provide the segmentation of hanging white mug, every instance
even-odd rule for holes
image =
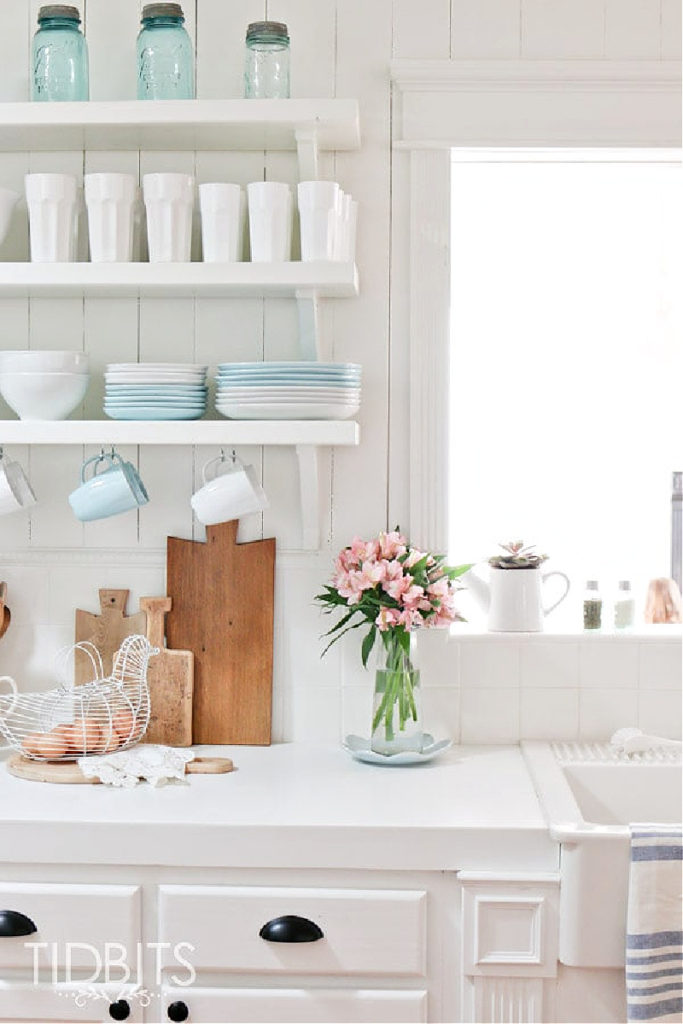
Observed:
[[[234,455],[230,461],[222,455],[205,463],[202,472],[203,486],[191,497],[191,504],[198,520],[205,525],[213,525],[220,522],[230,521],[255,512],[261,511],[269,507],[268,499],[259,482],[253,466],[245,464]],[[207,472],[212,466],[216,466],[216,474],[211,478]]]

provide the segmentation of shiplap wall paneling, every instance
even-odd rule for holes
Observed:
[[[507,59],[513,59],[519,56],[521,41],[521,11],[520,0],[452,0],[451,37],[451,57],[455,59],[479,57]],[[546,2],[545,7],[551,6]]]
[[[370,6],[362,0],[347,0],[337,5],[337,96],[358,96],[362,120],[362,144],[360,153],[337,154],[338,177],[359,202],[357,260],[362,283],[360,297],[352,302],[338,303],[335,318],[335,359],[363,364],[363,401],[360,414],[363,443],[357,451],[337,449],[334,454],[335,496],[333,515],[334,546],[346,545],[355,534],[370,534],[386,526],[388,419],[388,340],[390,221],[390,98],[387,83],[387,68],[392,46],[392,4],[386,0],[378,0]]]
[[[604,54],[605,16],[605,0],[531,0],[521,0],[521,56],[527,58],[555,58],[574,59],[601,58]],[[659,0],[647,0],[652,5]]]

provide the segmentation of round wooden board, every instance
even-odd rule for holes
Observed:
[[[76,762],[43,762],[30,759],[16,753],[6,762],[9,773],[19,778],[32,781],[67,784],[100,784],[100,779],[86,778]],[[235,768],[231,759],[219,757],[199,757],[185,765],[186,774],[222,774],[230,772]]]

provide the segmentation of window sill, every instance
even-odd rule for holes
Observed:
[[[603,642],[623,642],[634,641],[638,642],[675,643],[680,644],[683,637],[683,627],[679,624],[653,625],[639,625],[632,630],[559,630],[536,632],[488,632],[485,627],[464,623],[454,625],[450,630],[449,641],[454,642],[478,642],[485,641],[495,643],[517,641],[525,643],[552,642],[576,642],[580,640],[598,643]]]

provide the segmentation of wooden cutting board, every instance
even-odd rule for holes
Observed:
[[[7,761],[7,769],[10,774],[26,780],[51,783],[74,784],[101,784],[99,779],[86,777],[76,762],[43,762],[30,759],[16,753]],[[234,767],[231,758],[211,757],[198,757],[185,765],[185,774],[224,774],[232,771]]]
[[[126,637],[136,634],[146,635],[146,615],[142,611],[130,616],[125,614],[129,590],[99,589],[101,614],[95,614],[78,609],[75,614],[75,635],[76,643],[90,641],[98,650],[102,659],[104,676],[111,674],[113,657]],[[75,652],[75,683],[79,685],[91,681],[95,674],[89,658],[81,652]]]
[[[195,743],[214,744],[222,743],[268,745],[271,737],[275,539],[236,544],[237,520],[207,527],[207,542],[203,543],[169,537],[167,547],[167,590],[174,602],[167,619],[168,646],[191,650],[195,657],[193,709],[193,739]]]
[[[160,649],[160,653],[149,660],[147,671],[147,679],[150,692],[150,718],[147,731],[142,742],[189,748],[192,744],[192,704],[194,669],[194,657],[191,651],[170,650],[164,647],[165,617],[172,607],[172,599],[168,597],[148,597],[140,599],[140,606],[147,618],[146,635],[151,645]]]

